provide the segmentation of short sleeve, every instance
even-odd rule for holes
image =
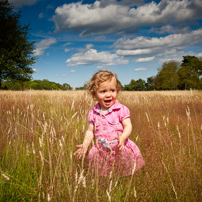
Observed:
[[[131,117],[130,116],[130,112],[128,108],[126,106],[122,105],[119,112],[119,118],[121,123],[124,119]]]
[[[89,111],[88,118],[89,124],[95,125],[94,124],[94,118],[93,113],[93,109]]]

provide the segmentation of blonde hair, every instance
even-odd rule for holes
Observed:
[[[121,88],[121,85],[119,80],[118,79],[117,74],[110,72],[112,71],[105,70],[101,70],[97,72],[92,76],[92,77],[90,81],[91,82],[87,82],[88,90],[90,94],[94,97],[95,97],[96,90],[99,88],[99,84],[104,82],[107,81],[111,81],[113,77],[114,78],[116,79],[116,86],[117,92],[119,92]]]

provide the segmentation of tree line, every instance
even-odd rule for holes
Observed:
[[[163,63],[162,67],[158,68],[158,72],[156,76],[152,76],[147,78],[147,82],[141,79],[136,80],[136,82],[133,78],[130,83],[128,85],[124,85],[121,90],[134,91],[156,90],[181,90],[198,89],[202,89],[202,58],[199,58],[195,56],[186,55],[188,56],[183,56],[183,59],[181,63],[173,60],[169,61]]]
[[[8,81],[2,82],[2,89],[9,90],[26,90],[30,89],[35,90],[72,90],[72,88],[69,84],[65,83],[61,85],[61,84],[50,81],[46,79],[42,79],[44,80],[32,80],[23,82],[19,81],[11,81],[13,82]]]

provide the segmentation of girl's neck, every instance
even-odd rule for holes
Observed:
[[[104,114],[105,115],[108,111],[109,113],[109,108],[103,108],[99,103],[100,107],[100,113]]]
[[[100,109],[101,113],[105,115],[108,111],[109,113],[109,109],[101,109],[101,111]]]

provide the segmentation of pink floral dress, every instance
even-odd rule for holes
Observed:
[[[99,103],[95,105],[93,109],[90,111],[88,117],[90,125],[91,123],[94,127],[94,133],[96,140],[96,142],[89,152],[87,158],[93,168],[98,172],[100,176],[108,176],[112,170],[116,174],[123,176],[131,175],[132,174],[139,169],[144,165],[144,161],[141,154],[140,150],[134,142],[127,138],[125,142],[125,146],[123,151],[119,150],[117,137],[122,135],[123,130],[122,121],[125,119],[130,117],[130,112],[127,107],[121,104],[116,101],[108,110],[107,114],[101,114],[101,109]]]

